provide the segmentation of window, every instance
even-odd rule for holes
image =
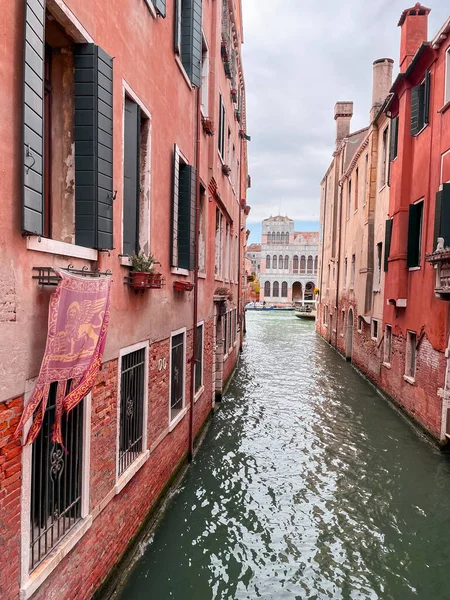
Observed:
[[[273,288],[272,297],[278,297],[279,295],[279,283],[280,282],[277,281],[273,282]]]
[[[447,50],[446,55],[446,68],[445,85],[445,89],[444,104],[445,104],[450,101],[450,46]]]
[[[202,47],[202,0],[175,0],[175,39],[174,44],[175,53],[179,55],[182,65],[192,84],[199,88],[201,87],[201,69]]]
[[[380,241],[376,246],[376,264],[375,279],[375,283],[376,289],[380,289],[381,284],[382,262],[382,244]]]
[[[357,323],[357,330],[360,334],[361,333],[363,329],[364,319],[361,317],[363,316],[358,316]]]
[[[444,241],[444,247],[446,248],[450,247],[450,183],[444,183],[441,190],[436,194],[435,209],[435,220],[434,231],[433,250],[436,250],[438,238],[442,238]]]
[[[276,235],[276,243],[279,244],[281,243],[281,237],[280,232],[277,232]]]
[[[141,246],[140,241],[140,215],[146,202],[145,194],[149,196],[149,190],[145,188],[145,172],[149,165],[148,154],[148,144],[150,127],[149,120],[136,102],[125,96],[124,119],[124,156],[123,169],[124,173],[123,196],[123,254],[130,255],[139,252]]]
[[[198,263],[199,272],[205,274],[206,272],[206,249],[207,229],[206,231],[207,223],[207,212],[208,202],[206,196],[206,191],[204,187],[200,184],[200,199],[199,222],[199,236],[198,243],[199,247],[198,251],[199,255],[199,265]]]
[[[231,351],[233,344],[234,339],[233,338],[233,312],[231,309],[228,313],[228,333],[229,331],[228,340],[228,347],[229,351]]]
[[[229,335],[228,324],[228,313],[227,313],[222,317],[223,327],[223,331],[224,351],[224,358],[226,354],[227,356],[228,350],[228,339]]]
[[[382,154],[381,158],[380,181],[380,188],[386,185],[387,181],[387,174],[388,152],[388,127],[385,127],[382,134]]]
[[[355,173],[355,210],[359,209],[358,208],[358,204],[359,184],[359,170],[360,169],[356,168]]]
[[[133,351],[121,352],[120,366],[119,450],[118,457],[118,476],[120,477],[144,450],[144,435],[146,419],[144,417],[146,403],[148,360],[148,343]]]
[[[289,269],[289,258],[287,254],[284,258],[284,269],[287,270]]]
[[[293,258],[293,273],[298,273],[299,264],[299,260],[297,255],[296,254]]]
[[[273,257],[272,263],[272,267],[273,269],[277,269],[277,257],[275,254]]]
[[[318,256],[316,255],[314,259],[314,272],[317,273],[318,269]]]
[[[366,203],[367,189],[368,169],[368,154],[365,155],[364,172],[364,178],[363,197],[363,205],[364,207]]]
[[[218,139],[218,148],[220,156],[225,161],[225,136],[226,118],[225,107],[223,101],[222,94],[219,94],[219,116]]]
[[[391,120],[390,139],[390,161],[394,160],[397,156],[398,148],[398,133],[399,117],[397,116]]]
[[[423,205],[423,200],[411,205],[409,211],[408,236],[407,261],[407,268],[412,268],[419,267],[421,262],[422,238]]]
[[[147,3],[152,3],[157,13],[164,18],[166,17],[166,0],[147,0]]]
[[[195,374],[195,394],[199,391],[203,384],[203,348],[204,326],[202,322],[201,324],[197,325],[196,340],[196,351]]]
[[[208,103],[209,89],[209,53],[206,39],[203,33],[202,38],[202,52],[201,75],[201,110],[202,114],[206,117],[208,116],[208,109],[209,101]]]
[[[419,133],[429,121],[430,86],[430,72],[427,72],[424,81],[411,89],[411,112],[410,131],[411,135],[415,135]]]
[[[312,273],[313,271],[313,257],[310,255],[309,254],[307,261],[307,271],[308,273]]]
[[[169,420],[171,421],[181,412],[184,407],[185,393],[185,331],[177,333],[173,333],[171,337],[171,352],[170,375],[170,416]]]
[[[327,290],[329,289],[330,283],[330,278],[331,268],[330,264],[328,264],[327,279]]]
[[[300,271],[301,273],[305,273],[306,271],[306,258],[303,254],[300,259]]]
[[[283,283],[282,281],[281,293],[281,297],[286,298],[287,298],[288,294],[288,285],[286,281],[284,281]]]
[[[388,270],[388,261],[390,253],[390,249],[392,233],[393,222],[392,218],[385,221],[385,237],[384,260],[384,271],[387,272]]]
[[[216,207],[216,214],[215,237],[215,275],[218,279],[222,277],[222,266],[223,244],[223,216],[220,210]]]
[[[278,258],[278,263],[280,271],[281,270],[283,269],[283,257],[281,254]]]
[[[372,339],[377,340],[378,338],[378,320],[374,319],[372,319],[371,324],[371,335]]]
[[[61,446],[51,442],[52,426],[55,420],[57,385],[52,383],[41,429],[32,446],[30,525],[29,570],[33,571],[50,553],[64,536],[71,530],[82,517],[82,492],[83,434],[84,399],[62,421],[62,432],[67,454]]]
[[[27,0],[26,5],[24,45],[24,97],[23,114],[22,229],[25,232],[91,248],[113,249],[112,226],[113,221],[112,156],[113,123],[112,114],[113,60],[100,48],[92,44],[77,44],[58,21],[45,10],[43,2],[37,3]]]
[[[270,297],[270,282],[268,281],[266,281],[264,285],[264,296],[266,297]]]
[[[352,181],[350,180],[348,180],[348,185],[347,192],[348,190],[347,207],[347,219],[351,218],[350,217],[351,209],[351,205],[352,185]]]
[[[354,253],[352,256],[351,268],[350,281],[350,288],[354,288],[355,278],[356,257]]]
[[[341,314],[341,336],[344,336],[345,330],[345,309],[342,309]]]
[[[267,235],[267,243],[270,244],[272,240],[272,236],[271,232],[268,232]]]
[[[193,167],[185,163],[181,155],[177,146],[175,144],[174,151],[174,174],[173,197],[172,220],[172,249],[171,262],[172,266],[189,270],[194,270],[195,266],[195,223],[196,201],[196,173]]]
[[[266,258],[266,270],[270,270],[271,266],[271,259],[270,255],[267,255]]]
[[[416,350],[417,338],[416,333],[411,331],[407,331],[407,340],[405,368],[405,376],[413,381],[415,379],[416,367]]]
[[[384,362],[388,364],[392,363],[391,362],[392,344],[392,326],[390,325],[386,325],[385,329],[384,352]]]
[[[343,288],[345,289],[347,282],[347,274],[348,262],[347,257],[345,257],[344,261],[344,265],[343,284]]]

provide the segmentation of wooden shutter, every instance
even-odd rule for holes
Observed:
[[[431,72],[427,71],[424,84],[423,83],[424,89],[423,114],[423,122],[422,127],[424,123],[425,124],[429,123],[429,116],[430,98],[431,86],[430,88],[431,82]]]
[[[450,183],[443,184],[443,189],[436,194],[435,217],[434,236],[433,252],[436,248],[437,244],[437,238],[442,237],[444,240],[444,247],[450,247]]]
[[[125,100],[124,125],[124,182],[123,205],[123,253],[128,255],[139,252],[139,206],[140,184],[140,124],[141,118],[139,105],[127,98]]]
[[[422,129],[423,123],[423,116],[424,94],[424,85],[418,85],[413,87],[411,91],[411,118],[410,131],[411,135],[415,135]]]
[[[173,162],[173,184],[172,207],[172,225],[171,248],[171,265],[174,267],[178,267],[178,240],[179,196],[179,180],[180,156],[177,144],[174,145]]]
[[[388,270],[388,261],[390,252],[392,233],[393,220],[389,219],[385,221],[385,241],[384,248],[385,246],[384,263],[384,271],[387,272]]]
[[[43,172],[43,160],[44,152],[43,134],[44,84],[43,77],[45,46],[45,0],[26,0],[25,4],[24,61],[23,102],[23,113],[22,180],[22,229],[27,232],[42,235],[44,227]]]
[[[181,59],[184,67],[193,85],[197,87],[201,86],[202,39],[202,0],[184,0],[182,5],[181,24]]]
[[[419,265],[419,249],[422,208],[422,203],[418,203],[410,205],[409,212],[408,235],[407,260],[407,267],[410,268],[415,267]]]
[[[195,270],[195,211],[196,171],[191,165],[181,165],[179,171],[179,189],[178,212],[178,267],[190,270]]]
[[[75,228],[76,244],[92,248],[113,249],[113,60],[100,48],[92,44],[79,44],[75,46],[74,56],[75,78]]]
[[[165,18],[166,16],[166,0],[154,0],[154,5],[156,10],[159,15]]]

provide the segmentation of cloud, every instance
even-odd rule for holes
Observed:
[[[252,140],[249,144],[249,170],[252,177],[252,187],[249,191],[248,201],[252,208],[248,221],[251,225],[279,212],[296,220],[313,221],[319,219],[319,184],[331,161],[334,148],[335,126],[333,117],[334,103],[339,100],[353,100],[355,113],[352,122],[352,131],[367,126],[370,111],[373,61],[382,57],[392,57],[398,63],[400,31],[396,24],[403,9],[412,4],[404,0],[351,0],[338,4],[330,0],[308,3],[297,0],[242,0],[244,17],[244,38],[243,55],[247,97],[247,124]],[[449,15],[442,0],[432,0],[427,5],[432,7],[429,23],[430,39]]]

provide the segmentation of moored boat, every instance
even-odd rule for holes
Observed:
[[[304,301],[301,303],[296,304],[295,309],[295,316],[298,318],[308,320],[315,320],[316,316],[316,305],[315,301]]]

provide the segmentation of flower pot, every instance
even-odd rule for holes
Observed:
[[[130,277],[130,287],[137,289],[147,289],[150,287],[150,283],[149,278],[151,274],[147,272],[131,272]]]
[[[158,289],[162,288],[163,281],[162,274],[160,273],[150,273],[148,279],[149,283],[149,287],[152,289]]]

